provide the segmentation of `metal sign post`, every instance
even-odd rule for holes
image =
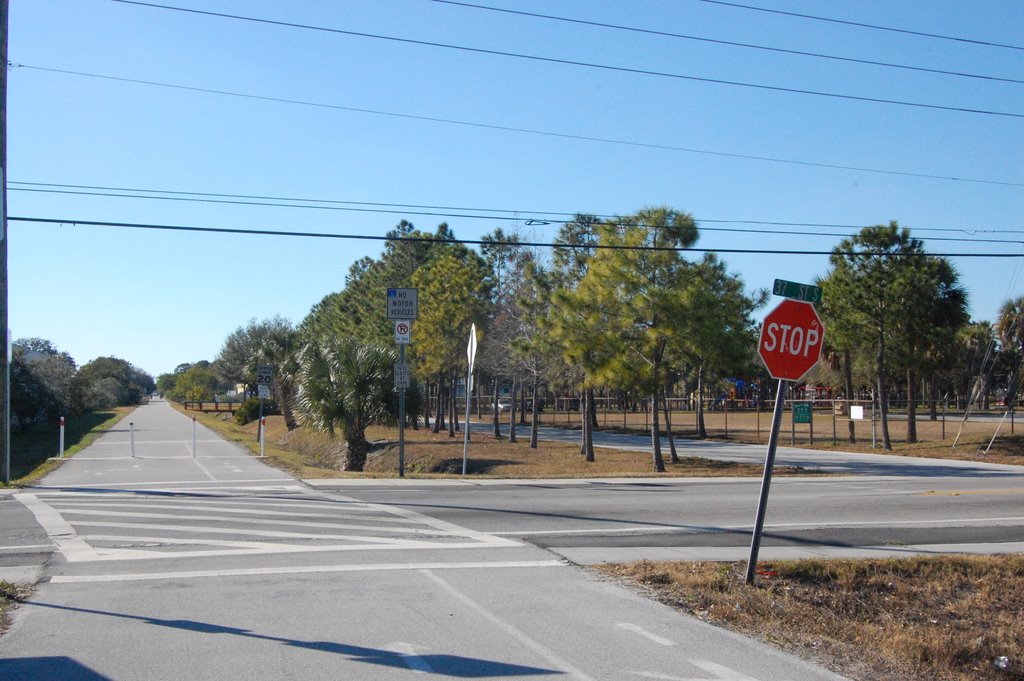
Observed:
[[[130,454],[131,458],[135,458],[135,451],[134,428],[134,423],[130,421],[129,425],[130,439]]]
[[[259,427],[258,439],[262,444],[262,432],[265,424],[264,417],[264,400],[270,398],[270,390],[272,385],[273,369],[273,365],[263,364],[259,364],[256,368],[256,379],[259,402],[259,415],[258,419]]]
[[[59,422],[59,452],[58,456],[61,460],[64,458],[65,446],[65,417],[61,416]]]
[[[259,445],[260,451],[259,458],[265,458],[265,418],[261,417],[260,420],[260,424]]]
[[[196,459],[196,416],[193,415],[192,420],[192,457]]]
[[[399,347],[399,363],[395,365],[394,378],[394,386],[399,395],[399,477],[404,477],[405,459],[405,444],[404,440],[405,420],[405,391],[410,385],[409,367],[406,361],[406,347],[411,341],[411,320],[395,320],[395,340]]]
[[[764,522],[776,453],[784,402],[784,395],[787,381],[779,379],[766,457],[765,466],[759,498],[759,502],[755,518],[755,526],[753,534],[745,580],[747,584],[752,584],[754,580]]]
[[[824,340],[824,328],[811,300],[820,301],[820,288],[776,279],[774,292],[787,298],[767,314],[762,325],[758,346],[758,353],[772,377],[779,380],[762,482],[746,574],[746,584],[754,583],[757,561],[777,447],[787,381],[797,382],[818,362]]]
[[[475,323],[471,325],[471,330],[467,347],[467,352],[468,364],[466,382],[466,410],[464,444],[464,453],[462,475],[466,475],[468,464],[468,446],[470,435],[470,398],[472,390],[472,377],[477,346],[476,330]]]

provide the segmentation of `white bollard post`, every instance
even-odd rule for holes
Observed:
[[[59,424],[59,449],[58,458],[62,459],[64,458],[65,444],[65,417],[60,417]]]
[[[259,441],[260,447],[260,458],[265,458],[264,444],[265,442],[265,431],[266,421],[265,417],[260,419],[260,437]]]
[[[196,416],[192,416],[192,457],[196,459]]]
[[[135,458],[135,453],[134,430],[134,423],[130,421],[129,427],[130,425],[130,454],[131,458]]]

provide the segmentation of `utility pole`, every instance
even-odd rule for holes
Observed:
[[[3,484],[10,484],[10,461],[11,457],[10,438],[10,333],[8,321],[8,246],[6,178],[7,162],[7,92],[8,20],[9,4],[8,0],[0,0],[0,341],[3,345],[0,361],[0,385],[2,389],[0,396],[1,411],[0,418],[0,444],[3,460]]]

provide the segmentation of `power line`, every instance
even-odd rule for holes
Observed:
[[[547,242],[512,241],[501,242],[465,239],[441,239],[434,237],[423,237],[322,233],[281,230],[205,227],[84,220],[76,219],[9,216],[7,221],[41,224],[89,226],[196,233],[209,233],[257,236],[272,236],[325,239],[456,244],[538,248],[634,251],[653,252],[657,251],[699,253],[749,254],[758,255],[830,256],[887,257],[897,256],[961,258],[986,258],[1009,259],[1024,258],[1024,253],[899,253],[848,251],[823,251],[766,249],[706,248],[654,246],[609,245],[592,243],[570,244]]]
[[[947,181],[1010,187],[1024,187],[1024,183],[998,180],[952,176],[789,159],[676,146],[524,128],[388,111],[345,106],[305,100],[298,100],[239,92],[99,74],[17,63],[10,63],[10,67],[119,82],[284,104],[294,105],[442,124],[549,137],[554,138],[674,152],[798,166]]]
[[[1020,84],[1024,84],[1024,80],[1011,78],[946,70],[858,58],[739,42],[644,28],[517,10],[482,5],[456,0],[430,0],[436,3],[487,11],[622,31],[735,47],[873,66],[966,78]]]
[[[205,193],[194,193],[190,196],[163,196],[154,194],[181,194],[185,193],[151,190],[115,189],[111,191],[94,191],[98,189],[113,189],[92,187],[87,191],[76,189],[59,189],[15,186],[30,183],[10,182],[9,190],[23,192],[147,200],[156,200],[267,207],[273,207],[435,217],[490,220],[512,220],[520,222],[531,222],[527,219],[514,217],[514,213],[519,213],[549,216],[543,223],[568,224],[574,219],[557,219],[538,211],[496,211],[507,215],[489,215],[482,212],[487,209],[457,208],[450,210],[481,211],[480,214],[416,211],[408,208],[433,208],[428,206],[413,206],[409,204],[388,204],[364,202],[348,202],[307,199],[294,199],[236,195],[221,195]],[[789,230],[702,226],[700,231],[806,237],[813,236],[846,238],[853,235],[847,233],[817,232],[805,230]],[[950,237],[927,237],[931,241],[981,243],[1024,244],[1023,240]],[[753,221],[718,220],[694,218],[696,223],[749,223]],[[824,226],[805,223],[769,223],[778,226]],[[313,204],[342,204],[357,203],[362,207],[347,205],[308,205]],[[840,226],[849,229],[860,229],[860,226]],[[938,231],[925,228],[915,228],[919,231]],[[618,219],[613,216],[594,216],[609,219]],[[572,214],[560,213],[564,216]]]
[[[840,24],[930,38],[994,47],[1016,50],[1024,50],[1024,46],[1014,45],[961,37],[945,35],[886,26],[799,13],[748,5],[722,0],[699,0],[706,3],[732,7],[742,9],[832,23]]]
[[[712,78],[676,73],[611,65],[459,45],[377,34],[223,13],[128,0],[113,0],[121,3],[171,11],[314,31],[406,44],[533,61],[617,72],[768,91],[853,101],[973,114],[1017,118],[1024,118],[1024,113],[950,106],[919,102],[856,95]]]

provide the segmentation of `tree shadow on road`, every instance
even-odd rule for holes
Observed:
[[[147,624],[206,635],[227,635],[278,643],[293,647],[348,656],[349,661],[430,673],[456,678],[491,678],[564,674],[561,670],[546,669],[484,659],[445,654],[416,654],[404,651],[365,647],[330,641],[306,641],[262,634],[247,629],[187,619],[166,619],[61,605],[30,600],[24,600],[30,606],[131,620]],[[92,676],[64,676],[28,675],[23,678],[71,678],[86,681],[99,681],[106,678],[87,670]],[[55,658],[23,658],[8,661],[26,665],[35,660],[42,666]],[[0,659],[0,673],[3,669],[4,661]],[[0,678],[8,679],[8,675],[0,674]],[[41,666],[38,671],[45,671]]]

